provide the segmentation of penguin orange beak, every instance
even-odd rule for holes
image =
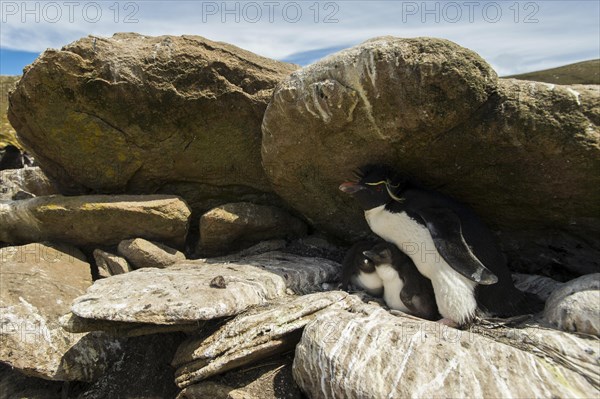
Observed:
[[[364,185],[354,182],[344,182],[346,183],[342,183],[339,187],[340,188],[338,189],[347,194],[353,194],[357,192],[366,188]]]

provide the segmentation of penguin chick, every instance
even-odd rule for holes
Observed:
[[[354,244],[347,253],[342,263],[342,289],[348,291],[350,284],[364,290],[372,296],[381,296],[383,292],[383,282],[376,272],[372,261],[363,255],[363,251],[370,250],[373,246],[373,242],[361,241]]]
[[[421,275],[410,258],[399,250],[396,246],[390,243],[385,242],[376,245],[370,250],[364,251],[363,254],[373,262],[376,272],[383,282],[384,290],[383,298],[390,309],[400,310],[428,320],[437,320],[441,317],[438,311],[431,281]]]

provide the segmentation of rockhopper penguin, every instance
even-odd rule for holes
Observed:
[[[439,312],[445,318],[459,325],[469,323],[476,315],[504,317],[536,312],[543,308],[543,303],[535,296],[525,294],[515,288],[505,258],[497,246],[491,232],[470,208],[440,193],[423,188],[413,182],[397,177],[388,166],[368,165],[359,170],[356,182],[343,183],[339,189],[356,199],[364,210],[366,219],[372,231],[387,241],[393,243],[412,259],[420,273],[431,280]]]
[[[383,297],[389,308],[402,311],[429,320],[438,320],[440,316],[437,309],[433,288],[430,280],[421,275],[410,258],[399,250],[394,244],[385,242],[378,244],[371,249],[363,252],[364,256],[372,261],[376,273],[381,279],[383,283]]]

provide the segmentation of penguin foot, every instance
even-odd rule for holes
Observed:
[[[448,318],[443,318],[437,321],[437,322],[443,325],[454,328],[458,329],[460,326],[459,324],[452,320]]]

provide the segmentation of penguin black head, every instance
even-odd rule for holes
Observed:
[[[391,250],[387,246],[383,246],[375,246],[372,250],[362,251],[365,258],[370,260],[374,267],[384,264],[393,264],[392,254]]]
[[[397,176],[389,166],[385,165],[367,165],[362,167],[356,172],[357,182],[346,182],[340,185],[339,189],[345,193],[350,195],[357,200],[364,210],[368,210],[383,205],[387,204],[392,201],[401,201],[401,198],[396,194],[403,189],[404,181]]]
[[[358,265],[358,267],[362,272],[367,273],[371,273],[375,272],[375,264],[372,259],[364,253],[369,251],[363,251],[363,256]]]

